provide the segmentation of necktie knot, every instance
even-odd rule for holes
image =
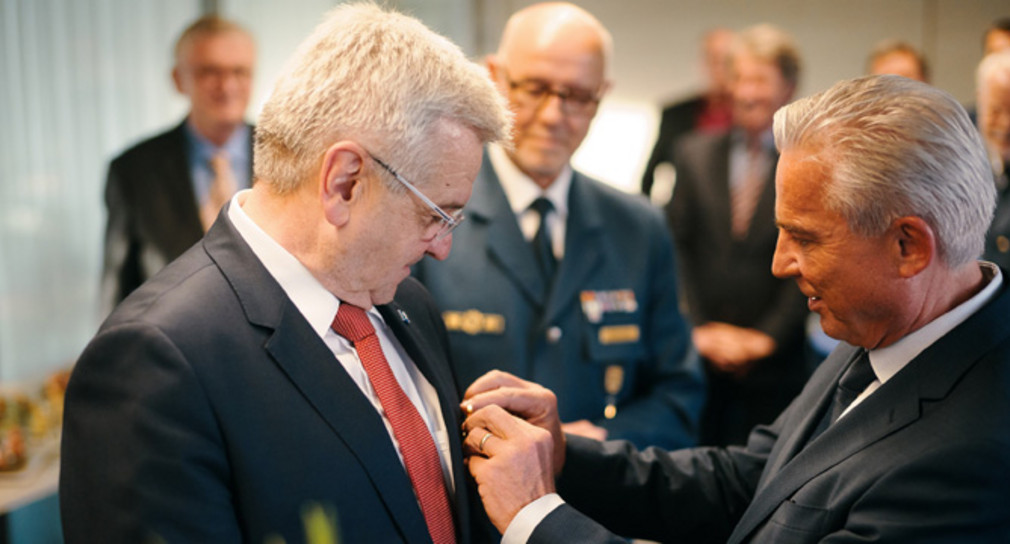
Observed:
[[[332,325],[333,330],[353,343],[357,343],[369,336],[375,335],[375,331],[365,311],[361,308],[347,303],[341,302],[337,314],[334,319]]]
[[[846,409],[876,378],[868,356],[868,352],[864,350],[860,356],[854,361],[842,376],[836,390],[832,411],[831,422],[836,421]]]
[[[532,209],[538,213],[542,221],[544,221],[547,215],[552,211],[554,207],[551,201],[545,197],[539,197],[534,200],[530,206],[530,209]]]

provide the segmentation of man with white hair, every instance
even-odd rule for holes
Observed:
[[[781,155],[776,180],[776,222],[780,232],[773,265],[775,275],[794,279],[828,334],[842,341],[795,400],[772,425],[755,427],[745,447],[637,451],[624,442],[598,442],[561,434],[551,391],[500,372],[473,383],[463,406],[471,413],[464,425],[470,467],[493,522],[510,537],[529,542],[615,542],[615,534],[664,541],[751,543],[877,542],[882,543],[1010,542],[1010,325],[1010,293],[1003,269],[978,259],[994,205],[994,189],[984,147],[965,111],[947,92],[899,76],[872,76],[838,83],[830,89],[780,109],[775,116],[775,140]]]
[[[987,145],[995,179],[998,202],[994,218],[986,239],[985,257],[1005,268],[1010,268],[1010,50],[993,52],[985,57],[978,68],[977,81],[978,126]]]
[[[365,3],[338,6],[294,54],[263,109],[256,132],[255,185],[232,198],[202,241],[162,271],[116,309],[80,357],[67,389],[59,501],[67,542],[306,542],[302,513],[315,507],[336,513],[340,539],[349,542],[467,543],[473,515],[461,450],[458,391],[450,363],[445,330],[429,296],[408,272],[424,255],[445,259],[480,164],[482,144],[508,137],[508,111],[483,69],[467,60],[458,47],[411,18]]]

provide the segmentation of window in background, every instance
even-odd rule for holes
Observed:
[[[185,25],[200,13],[200,1],[136,2],[132,0],[50,1],[2,0],[0,6],[0,109],[0,215],[0,382],[33,381],[54,369],[70,365],[99,325],[98,294],[105,214],[103,196],[106,166],[111,157],[143,136],[177,121],[185,112],[185,103],[175,96],[170,77],[172,44]]]

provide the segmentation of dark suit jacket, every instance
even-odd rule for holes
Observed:
[[[184,121],[172,129],[143,141],[124,152],[110,163],[105,192],[107,215],[102,284],[103,305],[109,310],[160,269],[198,241],[204,234],[194,193],[187,155]],[[250,161],[252,142],[250,137]]]
[[[66,397],[60,489],[61,513],[67,542],[137,543],[155,534],[169,542],[263,542],[267,535],[278,534],[288,542],[304,542],[300,510],[312,501],[335,509],[344,542],[431,542],[408,477],[377,412],[223,214],[203,240],[119,305],[84,351],[72,375]],[[469,526],[470,510],[461,450],[459,411],[460,396],[451,373],[445,330],[428,294],[410,278],[401,285],[393,303],[378,308],[410,356],[437,391],[450,441],[457,527]],[[470,542],[468,531],[461,531],[459,542]]]
[[[576,172],[570,188],[564,259],[560,262],[553,290],[548,293],[529,243],[524,238],[491,163],[486,156],[466,211],[469,219],[453,232],[453,251],[446,261],[422,260],[414,270],[446,314],[454,359],[463,387],[491,369],[501,369],[551,388],[557,395],[562,421],[588,419],[606,428],[613,437],[669,447],[693,445],[704,392],[700,366],[689,346],[690,338],[677,306],[673,247],[661,217],[641,196],[624,194]],[[623,374],[616,393],[617,417],[604,419],[608,398],[604,385],[608,367]],[[617,299],[600,305],[595,317],[587,298],[604,299]]]
[[[834,425],[804,447],[804,443],[831,402],[835,385],[858,351],[844,343],[821,365],[801,394],[771,427],[756,427],[746,448],[632,452],[624,443],[599,443],[570,436],[566,464],[559,485],[560,493],[571,502],[545,519],[530,542],[558,542],[551,537],[578,535],[579,542],[601,542],[617,539],[575,508],[619,534],[666,541],[788,544],[821,542],[940,543],[1010,543],[1010,365],[1010,287],[1006,283],[996,298],[912,360],[908,365]]]
[[[642,193],[650,195],[654,181],[654,172],[656,167],[663,162],[672,163],[674,145],[679,138],[693,131],[695,127],[695,121],[705,104],[704,96],[698,95],[676,103],[671,104],[663,108],[656,141],[646,165],[641,184]]]

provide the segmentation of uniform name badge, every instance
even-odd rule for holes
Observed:
[[[629,289],[594,291],[588,290],[580,292],[580,301],[583,313],[590,323],[600,323],[605,313],[635,313],[638,309],[638,304],[633,290]]]

